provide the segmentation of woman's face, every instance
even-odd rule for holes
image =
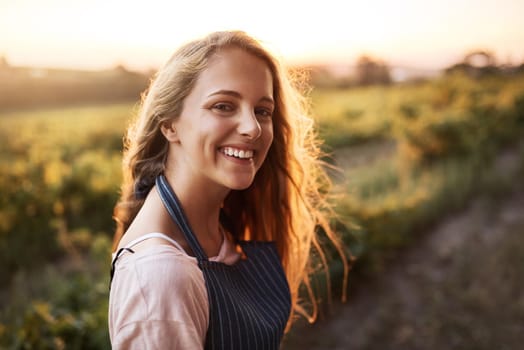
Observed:
[[[211,58],[208,67],[200,75],[193,89],[185,100],[181,115],[171,124],[176,130],[176,142],[172,143],[176,172],[183,172],[202,185],[210,185],[214,183],[229,189],[246,189],[252,182],[256,173],[263,163],[273,139],[273,125],[272,116],[275,106],[273,98],[273,84],[271,72],[263,60],[238,48],[228,48],[220,51]]]

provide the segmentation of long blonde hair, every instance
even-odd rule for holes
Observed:
[[[344,290],[346,285],[348,266],[343,247],[328,224],[332,214],[327,198],[330,182],[320,162],[320,151],[307,102],[291,75],[257,40],[240,31],[214,32],[202,39],[188,43],[177,50],[155,77],[143,98],[141,108],[135,121],[129,128],[125,138],[123,168],[124,178],[121,197],[115,208],[115,219],[117,223],[114,244],[114,249],[143,204],[145,195],[153,186],[156,177],[164,171],[168,145],[159,128],[165,122],[180,115],[185,99],[192,89],[200,73],[206,68],[211,57],[219,50],[229,47],[241,48],[266,62],[272,74],[275,105],[273,117],[274,138],[266,159],[255,177],[253,184],[246,190],[230,192],[223,205],[223,218],[235,218],[222,223],[239,240],[275,241],[291,289],[293,309],[313,321],[316,316],[317,305],[309,280],[309,275],[312,269],[310,256],[314,247],[326,272],[328,264],[316,234],[319,228],[334,244],[342,258],[344,266]],[[314,309],[308,315],[298,299],[300,285],[306,286]]]

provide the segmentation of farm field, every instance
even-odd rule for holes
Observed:
[[[335,224],[350,254],[357,258],[350,276],[349,292],[365,289],[365,282],[383,275],[389,266],[405,249],[418,245],[424,233],[452,214],[468,208],[473,198],[484,197],[490,203],[512,193],[516,183],[524,177],[524,151],[519,140],[524,139],[524,75],[473,77],[454,73],[431,81],[399,85],[315,90],[311,93],[312,110],[317,119],[328,161],[340,168],[332,171],[334,202],[340,218]],[[0,112],[0,339],[0,348],[17,349],[47,348],[52,349],[108,349],[107,320],[107,294],[110,247],[114,225],[111,215],[118,196],[123,131],[136,109],[135,101],[7,111]],[[333,300],[339,297],[340,266],[334,254],[331,273],[335,289]],[[515,155],[508,161],[500,155],[510,151]],[[500,166],[509,166],[514,170],[500,174]],[[501,243],[501,253],[510,248]],[[468,264],[460,262],[461,268],[466,269]],[[507,239],[518,240],[514,234]],[[436,310],[433,317],[441,317]]]

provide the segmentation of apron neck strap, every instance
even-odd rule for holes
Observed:
[[[156,179],[156,185],[162,201],[164,205],[171,217],[181,230],[191,249],[199,261],[207,261],[208,257],[204,252],[190,226],[186,216],[185,215],[181,204],[164,175],[159,175]]]

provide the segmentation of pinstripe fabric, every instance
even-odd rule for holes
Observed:
[[[204,276],[208,293],[210,312],[209,328],[207,332],[205,349],[229,349],[234,350],[255,349],[278,349],[290,313],[291,301],[289,288],[274,243],[249,241],[238,242],[247,258],[239,260],[235,265],[229,265],[219,262],[209,261],[188,224],[180,204],[165,178],[161,175],[156,179],[156,184],[163,202],[174,221],[178,224],[197,259]]]

